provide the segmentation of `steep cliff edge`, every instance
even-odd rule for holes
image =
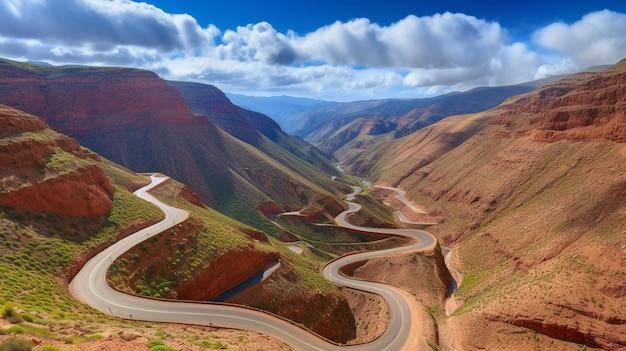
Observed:
[[[169,86],[153,72],[143,70],[122,68],[73,67],[59,67],[28,65],[0,59],[0,102],[15,108],[40,117],[55,130],[79,139],[86,136],[119,132],[129,128],[139,129],[164,123],[201,124],[204,119],[192,115],[185,100],[180,97],[175,88]]]
[[[101,159],[98,155],[80,147],[77,141],[52,131],[37,118],[6,106],[0,106],[0,123],[3,127],[0,142],[0,205],[13,207],[17,209],[55,214],[66,216],[87,217],[101,217],[111,210],[113,204],[112,199],[115,190],[101,168],[92,161]]]

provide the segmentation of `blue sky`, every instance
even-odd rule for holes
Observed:
[[[404,1],[396,0],[376,1],[360,0],[299,2],[282,0],[264,1],[151,1],[143,3],[126,0],[4,0],[0,5],[0,57],[21,60],[47,61],[53,64],[79,64],[135,67],[149,69],[168,79],[196,81],[212,84],[225,91],[253,95],[291,95],[344,101],[388,97],[419,97],[482,86],[513,84],[555,74],[569,73],[594,65],[615,63],[626,56],[626,2],[620,0],[570,1],[566,2],[538,1],[505,2],[501,1]]]
[[[356,18],[369,18],[372,22],[387,26],[409,15],[424,16],[447,12],[462,13],[491,21],[496,21],[516,35],[528,37],[534,30],[557,21],[574,22],[587,13],[607,9],[626,13],[626,2],[617,0],[598,0],[544,1],[530,0],[514,2],[507,2],[499,0],[481,0],[477,1],[455,0],[424,1],[420,0],[388,0],[384,1],[358,0],[321,0],[313,2],[286,0],[259,1],[237,0],[215,2],[195,1],[176,1],[167,0],[149,2],[166,11],[174,13],[189,13],[203,26],[213,24],[222,29],[231,29],[251,23],[268,22],[277,30],[283,32],[290,30],[303,34],[314,31],[322,26],[329,25],[336,21],[346,22]]]

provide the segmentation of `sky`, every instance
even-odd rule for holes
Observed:
[[[569,1],[529,0],[519,2],[450,0],[429,1],[415,0],[319,0],[308,2],[280,0],[179,1],[79,0],[3,0],[0,4],[0,57],[21,61],[41,61],[56,65],[86,65],[132,67],[152,70],[165,79],[202,82],[215,85],[223,91],[257,96],[286,95],[341,101],[384,98],[409,98],[430,96],[482,86],[510,85],[554,75],[572,73],[591,66],[615,63],[626,57],[626,0]]]

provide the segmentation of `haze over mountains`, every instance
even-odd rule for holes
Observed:
[[[2,161],[0,230],[9,244],[1,247],[0,270],[21,269],[34,273],[36,262],[25,261],[31,246],[59,237],[67,226],[76,238],[70,253],[54,253],[64,260],[54,266],[62,280],[67,278],[66,266],[79,261],[78,254],[113,240],[111,233],[138,226],[129,218],[120,226],[112,217],[146,178],[111,164],[107,158],[137,172],[163,172],[188,186],[173,181],[157,190],[161,197],[195,210],[191,221],[126,255],[113,274],[121,289],[169,298],[215,295],[237,284],[270,263],[283,262],[278,274],[232,301],[267,310],[302,324],[341,344],[375,338],[388,319],[377,297],[331,286],[318,275],[319,267],[335,256],[357,250],[377,249],[402,244],[398,238],[369,236],[328,226],[345,206],[341,199],[360,178],[373,183],[401,188],[421,212],[393,200],[385,190],[373,188],[357,199],[364,209],[349,219],[362,225],[390,227],[409,224],[394,221],[390,209],[371,194],[400,210],[410,221],[436,223],[428,228],[449,251],[449,262],[465,275],[446,314],[449,279],[439,247],[424,253],[367,261],[345,269],[346,274],[399,286],[419,302],[425,337],[421,346],[446,350],[585,349],[626,350],[626,162],[626,59],[608,68],[523,85],[481,88],[425,99],[397,99],[336,103],[280,97],[275,107],[285,111],[281,121],[233,104],[222,91],[211,85],[163,80],[153,72],[128,68],[59,67],[0,60],[0,104]],[[25,307],[37,308],[23,291],[12,287],[9,294]],[[274,238],[297,242],[305,254],[296,254]],[[275,216],[281,212],[304,209],[296,218]],[[220,273],[237,266],[236,278]],[[133,202],[133,214],[148,210]],[[156,213],[141,220],[142,225],[158,218]],[[341,159],[344,174],[333,163]],[[250,109],[259,100],[247,99]]]
[[[247,97],[239,95],[234,98],[255,110],[271,115],[279,115],[276,109],[285,108],[277,120],[286,132],[301,137],[326,153],[333,154],[343,162],[356,157],[364,150],[411,133],[446,117],[454,115],[483,111],[496,106],[511,96],[531,91],[542,85],[558,80],[559,76],[540,80],[511,86],[477,88],[464,92],[457,92],[429,98],[411,99],[390,99],[334,103],[326,101],[287,99],[283,97]],[[271,108],[269,102],[276,102]]]

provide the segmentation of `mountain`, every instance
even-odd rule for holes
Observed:
[[[250,110],[259,112],[269,116],[280,124],[284,128],[289,117],[305,111],[323,106],[334,104],[335,103],[330,101],[286,96],[278,96],[262,97],[242,95],[241,94],[225,93],[234,104]]]
[[[233,104],[219,100],[224,96],[212,91],[219,101],[211,106],[218,109],[211,116],[232,133],[252,143],[247,143],[225,132],[204,115],[194,114],[178,90],[152,72],[135,69],[103,67],[61,67],[34,65],[4,60],[0,60],[0,102],[38,116],[54,129],[77,139],[84,145],[103,156],[138,172],[163,172],[189,185],[208,204],[247,223],[255,225],[271,232],[276,229],[257,211],[257,207],[269,204],[281,209],[299,209],[321,197],[340,192],[341,184],[332,180],[331,176],[340,176],[327,158],[308,144],[284,142],[288,149],[272,141],[288,139],[273,121],[261,115],[243,111],[231,115],[237,121],[228,125],[228,111],[240,111]],[[272,155],[281,155],[281,160],[277,160],[253,145],[272,150]]]
[[[218,127],[239,139],[253,146],[294,171],[305,175],[301,171],[311,166],[333,175],[336,171],[334,166],[329,163],[330,156],[321,152],[299,138],[291,136],[283,132],[279,125],[272,119],[261,113],[250,111],[233,104],[223,92],[213,86],[205,84],[184,82],[172,82],[167,83],[178,88],[180,93],[188,102],[192,112],[206,116]],[[299,165],[294,168],[290,165]],[[290,151],[286,154],[284,150]],[[276,148],[277,144],[281,148]]]
[[[316,110],[292,118],[302,118],[302,128],[295,134],[300,135],[323,151],[333,154],[343,161],[347,158],[352,158],[361,151],[376,146],[374,145],[401,137],[449,116],[483,111],[498,105],[509,97],[534,90],[539,82],[530,82],[526,84],[510,86],[476,88],[465,92],[457,92],[431,98],[415,99],[395,99],[348,103]]]
[[[499,106],[488,111],[447,118],[385,145],[366,151],[347,167],[354,172],[373,181],[394,185],[406,190],[407,197],[426,208],[428,214],[421,219],[439,223],[429,228],[444,244],[453,248],[452,260],[463,273],[463,281],[455,295],[460,306],[449,318],[441,317],[440,331],[455,338],[441,338],[442,345],[452,349],[548,349],[555,350],[588,347],[616,350],[626,349],[626,260],[626,201],[626,60],[600,72],[585,72],[570,76],[526,94],[510,98]]]
[[[221,90],[211,85],[187,82],[168,81],[168,84],[177,88],[181,96],[185,98],[193,112],[207,116],[212,122],[223,130],[239,139],[256,146],[259,144],[260,134],[272,140],[277,140],[277,133],[281,132],[280,126],[272,119],[260,113],[246,110],[234,105]]]
[[[132,195],[131,191],[151,182],[147,176],[134,173],[81,146],[76,140],[52,130],[37,117],[0,104],[0,243],[0,300],[2,304],[2,342],[7,334],[26,334],[38,343],[51,343],[105,330],[114,334],[128,333],[128,329],[76,301],[69,295],[68,284],[84,263],[118,240],[163,218],[163,213],[155,206]],[[285,310],[285,299],[273,303],[253,297],[246,300],[248,304],[291,319],[330,339],[345,343],[354,337],[355,327],[353,312],[339,289],[320,277],[317,260],[298,255],[276,240],[271,240],[263,233],[205,206],[185,185],[169,179],[150,192],[159,199],[176,204],[190,212],[189,218],[166,232],[155,235],[112,262],[107,281],[121,291],[151,297],[184,300],[211,300],[259,273],[259,269],[281,262],[280,267],[261,285],[266,295],[285,297],[293,308]],[[79,349],[128,349],[130,345],[116,346],[116,338],[106,338],[99,347],[89,347],[94,339],[84,338]],[[129,322],[134,334],[153,339],[155,334]],[[175,335],[175,328],[160,324],[158,329],[168,331],[168,339],[187,339]],[[5,316],[12,325],[29,321],[28,325],[5,328]],[[230,338],[230,344],[245,344],[248,340]],[[80,323],[80,328],[64,327]],[[295,306],[303,310],[294,314]],[[301,306],[316,306],[308,310]],[[145,338],[141,347],[145,349]]]

